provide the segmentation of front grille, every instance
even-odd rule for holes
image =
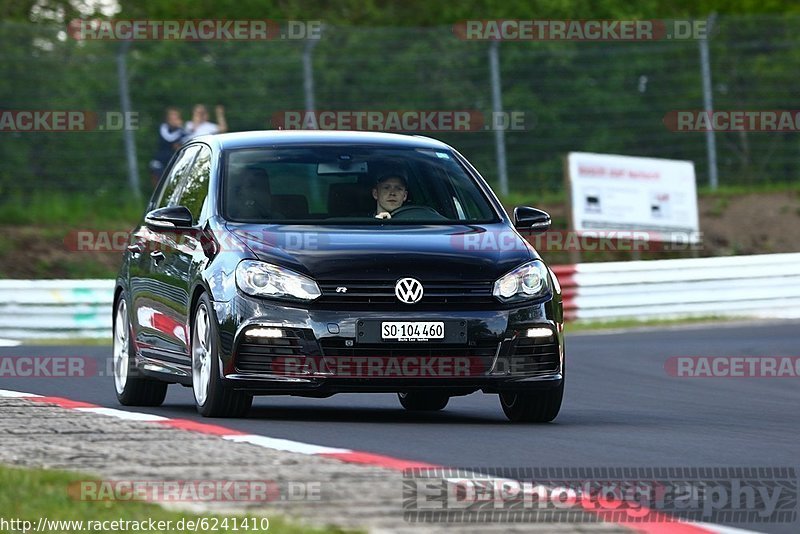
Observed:
[[[498,342],[494,340],[479,341],[473,346],[427,343],[418,345],[402,344],[364,344],[353,347],[346,347],[343,339],[331,338],[321,340],[320,344],[327,367],[334,375],[367,378],[437,377],[442,378],[461,378],[471,376],[482,376],[490,369],[496,354]],[[430,370],[433,374],[427,375]]]
[[[559,371],[560,365],[560,360],[558,344],[553,338],[533,338],[521,337],[516,340],[509,356],[498,358],[495,372],[507,371],[510,375],[530,375],[551,374]]]
[[[319,285],[322,295],[312,304],[316,307],[328,309],[411,309],[440,308],[444,305],[451,306],[458,306],[463,309],[479,309],[489,307],[497,308],[502,305],[492,296],[493,282],[463,282],[459,281],[430,283],[423,282],[424,294],[419,302],[411,305],[400,302],[395,295],[395,281],[377,282],[362,282],[321,282]],[[346,287],[346,292],[340,289]]]
[[[247,330],[243,334],[235,354],[235,369],[241,373],[249,373],[272,374],[275,370],[272,365],[277,361],[284,362],[286,358],[304,357],[307,352],[306,340],[309,334],[302,330],[281,328],[282,336],[277,338],[267,337],[252,337],[247,335]]]

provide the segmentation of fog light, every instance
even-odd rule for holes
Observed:
[[[282,337],[282,330],[277,328],[254,328],[247,331],[245,335],[251,337],[276,338]]]
[[[527,337],[534,338],[545,338],[552,337],[553,333],[552,329],[546,328],[531,328],[527,330]]]

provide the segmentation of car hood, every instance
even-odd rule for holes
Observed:
[[[418,225],[348,226],[312,227],[304,225],[266,225],[227,223],[227,229],[246,245],[258,259],[294,270],[321,281],[364,280],[395,280],[402,277],[414,277],[424,280],[492,281],[521,264],[538,256],[532,247],[513,230],[504,224],[472,225]]]

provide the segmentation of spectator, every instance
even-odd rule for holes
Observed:
[[[225,133],[228,129],[225,117],[224,106],[216,105],[215,111],[217,124],[209,121],[208,112],[205,106],[201,104],[194,105],[192,120],[186,123],[186,131],[187,133],[186,140],[202,135],[221,133]]]
[[[179,109],[175,107],[168,107],[165,111],[165,121],[159,126],[159,136],[156,153],[149,166],[154,187],[155,186],[172,156],[180,146],[186,133],[183,127],[183,121]]]

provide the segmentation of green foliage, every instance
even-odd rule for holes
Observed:
[[[256,0],[200,2],[122,1],[118,18],[245,18],[324,20],[326,25],[312,55],[316,110],[469,110],[491,119],[492,103],[487,43],[458,40],[449,24],[470,18],[639,18],[697,16],[716,10],[721,16],[710,46],[716,109],[793,109],[796,72],[800,69],[800,38],[796,31],[800,3],[776,1],[664,1],[578,0],[427,2],[342,1],[335,4],[289,0],[268,4]],[[503,42],[500,46],[503,109],[524,114],[525,129],[504,133],[512,192],[538,197],[563,191],[563,155],[573,150],[694,160],[701,186],[708,179],[704,134],[670,132],[662,122],[669,111],[703,107],[697,41],[661,42]],[[126,55],[133,110],[138,114],[138,128],[134,133],[143,198],[153,187],[146,168],[156,149],[156,133],[166,106],[178,105],[188,120],[193,103],[224,104],[231,131],[271,128],[273,115],[305,109],[302,58],[305,42],[278,40],[266,42],[207,42],[135,41]],[[120,111],[116,58],[123,45],[112,41],[77,41],[64,34],[64,24],[0,22],[0,68],[0,101],[5,109]],[[22,217],[34,194],[44,197],[60,192],[85,194],[90,201],[106,196],[129,203],[128,179],[122,131],[0,133],[0,222]],[[759,187],[771,183],[795,183],[800,175],[797,133],[717,133],[719,168],[723,183]],[[422,132],[452,144],[468,157],[494,186],[498,182],[494,132],[480,129],[469,132]],[[32,1],[5,4],[2,14],[14,20],[30,19]],[[70,2],[51,0],[46,5],[63,7],[66,19],[79,14]],[[735,13],[782,12],[784,16],[724,16]]]
[[[132,228],[141,216],[144,205],[140,202],[135,201],[128,196],[103,192],[72,193],[59,191],[13,191],[4,198],[0,216],[0,224],[47,226],[53,226],[60,229],[69,228],[85,229],[100,228],[104,230]]]
[[[512,18],[634,18],[704,16],[713,11],[726,14],[799,12],[797,4],[791,0],[640,0],[633,2],[625,0],[467,0],[456,2],[434,2],[419,0],[394,1],[380,0],[343,0],[333,3],[323,0],[284,0],[267,4],[260,0],[184,0],[167,2],[163,0],[121,0],[124,16],[180,18],[190,13],[197,18],[208,17],[294,19],[319,19],[333,25],[388,26],[434,26],[467,19]]]
[[[164,509],[155,504],[130,500],[129,494],[118,499],[96,500],[80,500],[80,485],[94,479],[81,474],[55,470],[15,468],[0,466],[0,478],[3,482],[3,489],[0,493],[0,516],[7,520],[16,519],[32,522],[34,529],[41,517],[51,521],[92,521],[107,522],[120,520],[125,521],[171,521],[172,529],[165,532],[195,532],[196,529],[175,529],[181,519],[197,521],[202,518],[218,518],[218,522],[227,516],[232,525],[233,517],[237,519],[241,530],[242,521],[247,517],[253,519],[248,520],[248,525],[260,526],[259,516],[232,514],[198,514]],[[291,523],[270,513],[269,518],[269,532],[293,533],[337,533],[343,531],[337,528],[315,529]],[[69,533],[82,531],[75,524],[67,526],[63,525],[58,532]],[[257,527],[246,532],[267,532]]]

